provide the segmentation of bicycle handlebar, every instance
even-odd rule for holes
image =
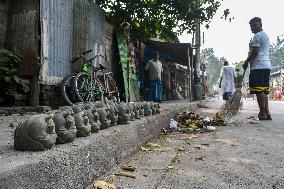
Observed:
[[[101,54],[98,54],[96,55],[92,58],[87,61],[86,62],[86,63],[90,63],[91,62],[98,57],[100,57],[104,58],[105,57]]]
[[[82,55],[85,55],[93,51],[92,50],[91,48],[90,50],[88,50],[84,52],[82,52]]]
[[[76,62],[77,60],[81,58],[86,59],[85,55],[93,51],[92,50],[92,49],[85,51],[81,53],[76,57],[71,60],[72,63]]]
[[[87,50],[89,51],[86,51],[82,53],[76,57],[72,59],[74,60],[70,61],[73,63],[77,61],[78,59],[83,58],[87,64],[91,65],[92,61],[98,57],[106,58],[101,54],[100,53],[96,55],[92,58],[88,60],[87,61],[85,55],[88,53],[92,52],[92,50]],[[100,64],[99,65],[98,69],[100,70],[104,70],[107,69],[107,68]]]

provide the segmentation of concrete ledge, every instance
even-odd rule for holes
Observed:
[[[0,152],[0,188],[36,188],[84,188],[88,186],[96,179],[107,171],[114,165],[137,150],[144,143],[149,140],[158,137],[162,129],[169,126],[170,119],[174,117],[177,113],[186,110],[193,110],[197,108],[197,103],[194,102],[179,101],[175,102],[161,103],[161,114],[143,118],[132,122],[128,125],[120,125],[103,130],[98,133],[85,138],[78,138],[72,143],[61,145],[57,145],[54,149],[42,152],[21,152],[13,150],[12,144]]]

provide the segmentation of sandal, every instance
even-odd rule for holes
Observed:
[[[261,120],[268,120],[268,118],[266,117],[261,117],[257,119]]]
[[[261,116],[259,113],[258,116],[259,120],[267,120],[267,116]]]
[[[272,120],[272,118],[270,114],[269,116],[267,116],[266,120]]]

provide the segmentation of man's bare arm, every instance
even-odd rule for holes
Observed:
[[[251,61],[258,55],[259,51],[259,47],[253,47],[243,65],[243,67],[246,71],[247,66],[248,68],[248,63]]]

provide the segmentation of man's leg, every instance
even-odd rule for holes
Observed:
[[[260,109],[258,116],[259,119],[265,119],[267,118],[266,111],[266,97],[267,97],[263,92],[261,93],[256,94],[257,98],[257,102],[259,107],[259,111]]]
[[[264,93],[265,97],[265,111],[268,119],[269,117],[271,120],[271,116],[269,110],[268,100],[268,96],[265,94]]]

